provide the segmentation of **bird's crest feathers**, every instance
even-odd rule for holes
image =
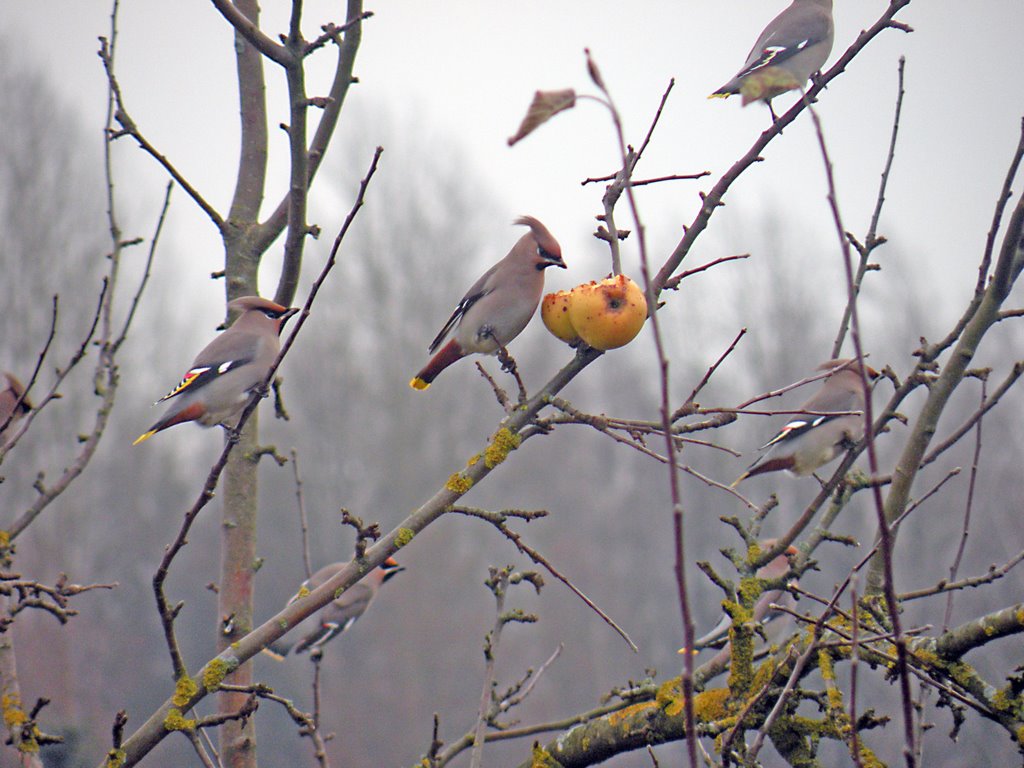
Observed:
[[[278,315],[282,315],[289,310],[289,308],[267,299],[257,296],[244,296],[234,299],[228,303],[228,309],[232,311],[243,312],[254,309],[268,311]]]
[[[517,218],[513,224],[527,226],[531,229],[532,234],[538,245],[538,255],[543,261],[544,266],[554,265],[565,268],[565,264],[562,258],[560,245],[547,228],[538,220],[531,216],[524,215]]]

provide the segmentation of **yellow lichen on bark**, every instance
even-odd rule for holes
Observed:
[[[188,704],[198,691],[198,683],[186,674],[183,674],[178,680],[175,688],[175,692],[171,699],[172,704],[179,709],[187,706]]]
[[[694,715],[698,720],[706,723],[722,719],[728,714],[727,703],[730,696],[730,690],[724,687],[704,691],[694,697]]]
[[[403,527],[398,529],[395,541],[397,547],[402,548],[411,542],[416,534],[411,528]]]
[[[658,706],[655,702],[647,702],[634,704],[607,715],[607,721],[609,725],[614,727],[627,720],[634,715],[647,709]]]
[[[510,452],[518,448],[521,441],[520,436],[511,432],[508,428],[503,428],[496,432],[491,443],[484,452],[485,465],[488,469],[492,469],[504,461]]]
[[[463,495],[471,489],[473,484],[473,480],[460,472],[456,472],[451,475],[445,485],[446,489],[456,494]]]
[[[171,731],[179,731],[190,730],[194,728],[196,723],[194,719],[185,718],[180,710],[176,708],[171,708],[164,720],[163,724],[166,730]]]
[[[212,692],[217,690],[224,678],[230,671],[228,663],[221,658],[216,658],[210,661],[203,673],[203,685],[207,692]]]
[[[531,768],[561,768],[560,763],[551,757],[550,753],[546,750],[537,742],[533,748],[531,758]]]
[[[681,681],[680,676],[669,680],[662,684],[658,689],[655,697],[655,701],[668,716],[672,717],[676,716],[682,712],[684,707],[684,698],[682,694]]]

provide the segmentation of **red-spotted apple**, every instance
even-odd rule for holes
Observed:
[[[604,350],[620,347],[628,343],[638,334],[647,318],[647,303],[643,292],[633,280],[621,274],[597,282],[593,281],[576,287],[572,290],[569,303],[569,318],[579,337],[589,345],[597,349]]]
[[[567,343],[571,344],[579,340],[579,336],[572,324],[569,314],[570,291],[561,290],[555,293],[550,293],[544,296],[541,307],[541,314],[543,322],[549,331],[557,338]]]

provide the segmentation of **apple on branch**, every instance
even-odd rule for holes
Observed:
[[[573,325],[569,315],[570,291],[561,290],[554,293],[550,293],[544,296],[541,307],[541,314],[544,325],[557,338],[571,345],[577,344],[580,338]]]
[[[635,282],[621,273],[598,282],[593,281],[578,286],[572,290],[569,299],[568,318],[579,337],[590,346],[600,350],[614,349],[629,343],[639,332],[645,323],[648,311],[646,299],[643,292]]]

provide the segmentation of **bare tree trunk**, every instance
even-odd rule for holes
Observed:
[[[256,552],[256,521],[258,506],[258,486],[257,463],[251,459],[258,440],[257,418],[255,412],[246,425],[224,473],[222,551],[219,601],[221,619],[218,646],[219,652],[251,630],[253,622],[253,581]],[[251,718],[245,721],[243,728],[237,720],[228,721],[221,730],[221,753],[224,766],[235,768],[256,766],[255,729]],[[220,693],[218,710],[222,713],[237,713],[248,696],[242,693]],[[246,662],[227,678],[226,682],[238,685],[248,685],[253,682],[252,665]]]
[[[260,255],[248,234],[257,228],[259,211],[264,192],[267,154],[267,126],[263,56],[237,31],[235,35],[241,122],[241,145],[238,174],[229,219],[229,226],[224,230],[226,297],[229,301],[239,296],[259,294],[257,276]],[[253,588],[258,502],[258,462],[252,459],[258,442],[258,414],[254,412],[242,432],[239,443],[230,457],[223,479],[222,542],[219,608],[218,651],[222,651],[253,628]],[[232,768],[254,768],[257,764],[255,727],[251,718],[241,723],[235,719],[227,722],[220,732],[220,751],[223,764]],[[246,697],[244,693],[221,693],[217,710],[223,715],[238,712]],[[240,666],[226,681],[237,685],[252,684],[252,665],[247,663]],[[255,0],[236,0],[235,5],[257,26],[259,21],[259,6]]]
[[[44,768],[39,755],[39,745],[35,738],[35,729],[23,707],[17,673],[12,626],[8,626],[6,630],[0,637],[0,696],[7,739],[13,748],[18,751],[18,765],[22,768]],[[11,597],[6,595],[0,595],[0,616],[9,616]],[[9,569],[10,561],[5,558],[4,565]]]

